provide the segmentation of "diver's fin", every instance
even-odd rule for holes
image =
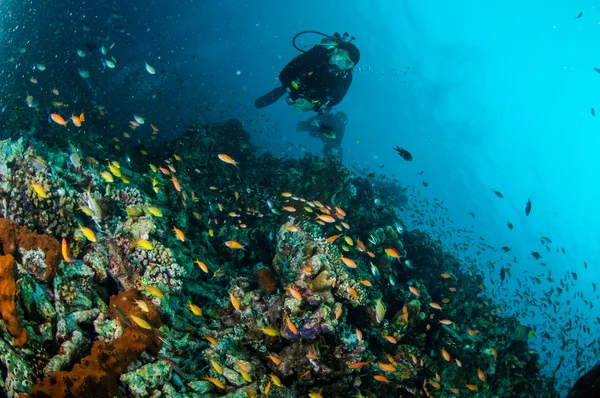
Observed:
[[[286,87],[281,86],[272,90],[268,93],[262,96],[255,100],[255,107],[259,109],[266,107],[274,103],[282,97],[286,92]]]

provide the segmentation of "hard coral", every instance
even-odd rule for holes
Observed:
[[[151,303],[147,302],[150,312],[142,313],[135,303],[135,299],[143,299],[136,290],[130,289],[112,297],[110,301],[112,317],[119,317],[125,330],[122,336],[108,343],[100,340],[95,342],[92,348],[91,354],[82,359],[70,372],[53,372],[29,391],[30,397],[80,397],[84,396],[105,397],[111,398],[120,395],[118,387],[119,378],[131,363],[139,358],[141,354],[147,351],[154,355],[160,351],[161,345],[156,329],[148,330],[142,329],[134,323],[129,324],[122,319],[115,309],[116,308],[128,316],[134,315],[144,319],[155,328],[159,327],[161,323],[158,313]]]
[[[11,254],[0,256],[0,313],[5,321],[8,329],[10,333],[13,337],[15,346],[21,346],[29,340],[29,334],[22,326],[19,319],[19,315],[15,305],[16,291],[16,285],[14,281],[15,267],[15,260]]]

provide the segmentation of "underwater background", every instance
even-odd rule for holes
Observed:
[[[0,0],[0,134],[2,154],[0,187],[3,257],[2,287],[2,387],[7,396],[86,396],[90,384],[96,396],[348,396],[454,396],[517,396],[566,396],[576,380],[598,363],[600,313],[598,309],[599,258],[596,107],[600,70],[597,51],[600,17],[593,2],[504,2],[496,4],[401,1],[255,2],[218,1],[136,2],[24,2]],[[311,115],[296,113],[283,99],[266,109],[255,110],[254,100],[278,85],[277,74],[299,52],[290,44],[293,36],[303,30],[349,33],[362,53],[349,93],[336,108],[349,116],[343,143],[343,164],[336,156],[322,157],[323,142],[295,129]],[[297,44],[308,49],[322,38],[303,34]],[[413,161],[405,161],[393,150],[397,145],[411,152]],[[49,115],[60,114],[66,122],[63,127]],[[318,219],[319,210],[336,221]],[[237,165],[218,157],[226,153]]]

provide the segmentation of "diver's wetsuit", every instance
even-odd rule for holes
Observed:
[[[320,46],[315,46],[307,52],[301,54],[292,60],[280,73],[279,78],[283,86],[290,89],[289,94],[292,100],[296,100],[300,98],[304,98],[310,101],[319,101],[315,106],[315,110],[321,113],[326,108],[330,108],[340,103],[348,91],[352,82],[352,71],[340,71],[336,66],[329,64],[330,55],[330,51]],[[295,79],[299,84],[298,89],[292,88],[292,83]]]
[[[292,59],[281,72],[279,76],[282,85],[256,100],[254,105],[258,108],[263,108],[275,102],[287,92],[293,101],[302,98],[312,102],[316,100],[314,110],[321,113],[340,103],[348,91],[352,81],[352,70],[341,71],[334,65],[329,64],[330,50],[318,45]],[[293,81],[298,82],[298,89],[294,88]]]

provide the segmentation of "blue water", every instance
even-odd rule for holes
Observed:
[[[23,95],[31,87],[9,83],[25,77],[36,62],[52,63],[60,53],[69,59],[59,82],[61,91],[70,89],[80,67],[90,71],[90,92],[115,120],[140,112],[169,127],[164,140],[181,134],[194,117],[216,122],[238,117],[252,135],[253,141],[279,156],[299,156],[307,152],[321,153],[322,142],[295,131],[297,122],[309,116],[296,114],[283,100],[264,110],[254,110],[253,99],[275,87],[278,73],[297,53],[290,40],[300,30],[348,31],[362,52],[350,91],[338,108],[350,116],[344,143],[344,162],[397,176],[411,195],[409,206],[423,211],[437,222],[429,230],[465,261],[476,260],[488,290],[496,295],[505,314],[519,314],[522,323],[534,327],[536,334],[530,345],[540,352],[550,374],[561,356],[567,357],[558,375],[567,386],[597,359],[600,312],[582,302],[599,300],[590,283],[600,280],[598,261],[600,249],[597,177],[598,119],[589,114],[592,107],[599,109],[600,75],[592,69],[599,66],[600,14],[591,2],[475,2],[365,1],[242,2],[228,1],[129,2],[128,7],[116,2],[65,2],[46,6],[2,0],[0,7],[11,11],[0,16],[2,94]],[[85,58],[78,58],[74,50],[87,43],[115,45],[111,53],[118,60],[117,69],[104,71],[97,47]],[[467,242],[466,235],[495,248],[510,246],[511,253],[476,249],[456,253],[451,244]],[[557,309],[540,307],[550,288],[560,286],[563,278],[570,290],[552,298]],[[147,61],[158,69],[157,79],[136,78]],[[396,144],[411,151],[415,161],[407,163],[392,150]],[[500,268],[510,262],[512,277],[500,288]],[[432,213],[433,197],[445,203],[447,214]],[[534,205],[530,216],[526,217],[524,210],[528,196]],[[549,253],[540,242],[541,235],[552,239]],[[308,47],[319,39],[304,35],[301,44]],[[82,30],[84,22],[94,27],[93,34]],[[540,261],[530,258],[533,250],[544,256]],[[504,199],[497,198],[491,190],[502,191]],[[529,290],[530,300],[517,297]],[[19,58],[18,48],[29,48]],[[537,285],[531,277],[539,277],[543,283]],[[515,225],[512,231],[507,228],[507,220]],[[113,6],[120,14],[110,16]],[[473,234],[456,233],[465,228]],[[546,331],[552,339],[541,338]],[[487,264],[496,263],[493,272]]]

